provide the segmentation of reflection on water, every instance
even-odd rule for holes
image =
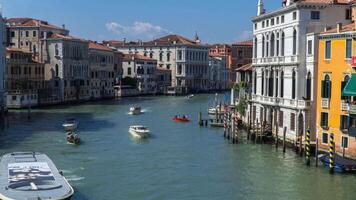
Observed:
[[[271,199],[275,200],[294,199],[302,200],[317,199],[335,200],[340,199],[355,199],[356,193],[354,187],[356,183],[356,175],[338,175],[330,176],[325,168],[306,167],[303,159],[289,151],[285,154],[269,145],[255,145],[245,141],[237,145],[233,145],[222,137],[223,133],[221,129],[211,128],[201,128],[197,126],[198,112],[206,112],[209,105],[214,101],[215,95],[197,95],[189,100],[184,97],[148,97],[132,98],[73,106],[65,106],[42,109],[34,109],[30,121],[27,120],[27,111],[11,113],[9,120],[9,128],[0,131],[0,153],[16,151],[38,151],[48,154],[65,175],[76,190],[73,200],[106,200],[110,199],[147,200],[189,200],[194,199],[215,200],[246,199],[250,200],[259,199]],[[84,142],[79,146],[67,145],[61,122],[68,118],[76,118],[79,122],[80,137]],[[153,134],[150,138],[142,140],[133,139],[128,131],[130,125],[139,124],[147,125]],[[131,105],[139,105],[147,111],[144,115],[130,116],[126,115]],[[189,115],[194,121],[184,124],[172,122],[172,117],[182,113]],[[222,95],[219,99],[226,99]]]

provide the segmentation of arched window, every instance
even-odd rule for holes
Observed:
[[[151,51],[150,56],[151,60],[153,57],[153,53]]]
[[[350,79],[350,76],[348,75],[346,75],[344,79],[345,80],[341,82],[341,93],[342,95],[343,91],[345,88]],[[346,97],[341,95],[341,99],[343,100],[347,100],[351,97]]]
[[[274,80],[274,72],[275,71],[271,70],[268,81],[269,82],[268,87],[268,95],[269,97],[273,97]]]
[[[275,80],[276,78],[275,83],[276,84],[275,87],[274,97],[278,97],[279,84],[278,75],[278,71],[276,71],[276,73]]]
[[[269,36],[267,36],[266,41],[266,57],[269,57],[270,56],[269,49],[270,51],[269,46],[270,46],[269,43]]]
[[[275,55],[275,37],[274,33],[272,33],[270,43],[270,48],[271,56],[274,57]]]
[[[321,90],[322,94],[321,93],[322,97],[322,98],[326,98],[330,99],[331,97],[331,87],[332,81],[331,83],[330,77],[329,75],[325,75],[324,80],[323,80],[321,85],[322,87],[322,92]]]
[[[59,67],[57,63],[55,66],[55,76],[58,77],[59,77]]]
[[[264,95],[264,82],[265,76],[264,78],[264,73],[262,70],[261,83],[261,95]]]
[[[257,47],[258,41],[257,37],[255,37],[254,42],[254,58],[257,58]]]
[[[159,60],[162,61],[163,61],[163,53],[160,53],[159,56]]]
[[[281,74],[280,83],[281,87],[280,92],[280,97],[283,98],[284,96],[284,73],[282,70]]]
[[[170,53],[167,53],[167,61],[170,62],[170,57],[171,57]]]
[[[293,71],[292,78],[292,99],[295,99],[296,97],[296,73],[297,72]]]
[[[55,46],[55,56],[59,56],[59,48],[57,43]]]
[[[265,57],[265,38],[263,35],[262,40],[262,57]]]
[[[296,55],[297,53],[297,32],[295,29],[293,32],[293,55]]]
[[[279,35],[280,37],[279,33],[277,33],[276,40],[276,55],[274,56],[279,56],[280,52],[280,40]]]
[[[311,100],[311,91],[312,83],[311,74],[309,71],[307,75],[306,88],[306,98],[307,100]]]
[[[257,72],[254,72],[254,86],[253,84],[254,88],[254,94],[257,94]]]
[[[283,31],[281,39],[281,56],[284,56],[285,52],[285,35]]]

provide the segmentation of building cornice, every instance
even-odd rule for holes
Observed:
[[[319,39],[332,39],[347,38],[356,38],[356,32],[354,31],[349,31],[351,32],[338,33],[322,34],[319,36]]]

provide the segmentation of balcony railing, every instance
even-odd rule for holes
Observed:
[[[329,103],[330,103],[328,98],[323,98],[321,103],[322,107],[322,108],[327,109],[329,108]]]
[[[341,104],[342,111],[349,111],[350,107],[349,108],[349,103],[343,101]]]
[[[349,114],[356,115],[356,104],[350,104],[349,109]]]

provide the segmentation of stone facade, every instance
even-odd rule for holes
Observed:
[[[225,90],[229,89],[230,73],[230,69],[228,68],[227,61],[225,56],[209,56],[209,90]]]
[[[124,55],[123,66],[123,78],[129,77],[137,81],[136,85],[138,90],[141,94],[156,94],[157,92],[156,75],[156,71],[157,61],[153,59],[136,54],[126,54]]]
[[[313,1],[283,1],[283,7],[269,13],[265,13],[262,0],[259,0],[258,9],[258,16],[253,18],[253,40],[254,44],[253,57],[253,94],[252,99],[253,105],[253,120],[256,122],[266,122],[274,128],[278,120],[279,133],[283,135],[283,129],[287,127],[287,139],[291,141],[296,141],[299,137],[304,135],[306,127],[311,127],[313,136],[315,137],[315,130],[308,117],[313,105],[313,95],[308,95],[306,91],[311,91],[314,87],[312,83],[309,90],[307,88],[308,77],[314,80],[314,64],[307,67],[306,56],[307,38],[306,34],[313,32],[317,33],[329,26],[336,24],[337,22],[346,23],[350,22],[350,16],[347,15],[350,9],[350,5],[344,2],[342,3],[337,2],[313,3]]]
[[[44,63],[36,62],[38,61],[33,60],[32,53],[23,51],[19,49],[9,48],[6,53],[6,72],[5,76],[6,82],[7,96],[6,100],[8,108],[21,108],[31,106],[37,106],[40,102],[48,100],[43,97],[42,92],[46,89],[45,74],[45,67]]]
[[[45,50],[44,55],[46,67],[45,68],[45,77],[48,82],[49,80],[49,87],[53,88],[56,93],[51,96],[56,96],[59,102],[74,102],[85,101],[90,99],[89,52],[88,41],[68,36],[57,34],[52,34],[42,41],[46,47]]]
[[[89,57],[90,63],[89,61],[90,69],[90,95],[91,99],[113,98],[114,96],[115,73],[114,66],[114,58],[115,60],[114,50],[101,44],[94,42],[89,42]],[[120,66],[115,66],[118,67]]]

